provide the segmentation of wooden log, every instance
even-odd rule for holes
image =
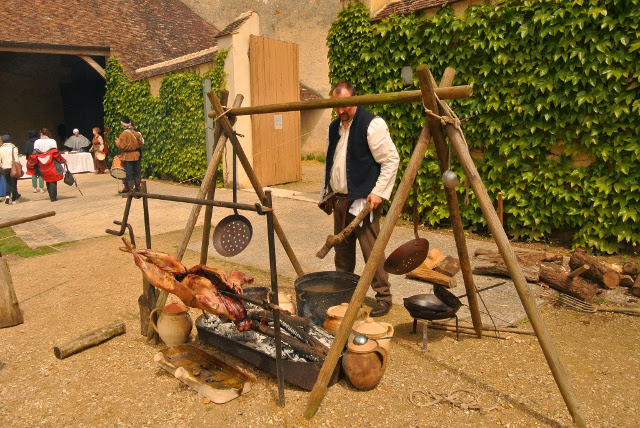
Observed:
[[[492,255],[481,255],[477,256],[473,263],[472,272],[475,274],[480,275],[501,276],[510,277],[510,272],[501,255],[490,254]],[[540,266],[535,260],[531,260],[516,254],[517,259],[519,263],[526,280],[529,282],[538,282],[540,278]]]
[[[625,287],[628,288],[633,287],[634,283],[634,279],[629,275],[621,275],[619,286]]]
[[[436,248],[432,248],[428,253],[427,257],[424,262],[420,266],[421,268],[428,269],[433,269],[437,267],[440,263],[444,261],[445,258],[441,251]]]
[[[368,202],[364,208],[342,231],[335,235],[328,235],[325,243],[321,249],[316,253],[316,257],[323,259],[334,246],[340,243],[346,239],[353,231],[365,218],[369,214],[370,210],[370,205]]]
[[[631,294],[637,297],[640,297],[640,275],[638,275],[633,285],[630,289]]]
[[[590,269],[582,274],[585,278],[589,279],[606,288],[612,289],[618,286],[620,281],[620,274],[581,249],[579,247],[570,258],[569,265],[573,270],[585,264],[589,265]]]
[[[23,323],[23,316],[15,293],[9,268],[6,257],[0,257],[0,328],[3,328],[17,325]]]
[[[637,263],[633,262],[627,262],[622,265],[623,270],[623,274],[630,275],[634,277],[638,274],[638,267]]]
[[[257,106],[253,106],[238,108],[234,108],[227,114],[235,116],[272,113],[295,111],[301,111],[342,107],[375,105],[384,104],[393,104],[413,102],[422,102],[422,95],[420,90],[411,90],[409,91],[363,95],[341,98],[334,98],[305,101],[297,101]],[[473,92],[471,86],[467,85],[456,86],[437,88],[436,95],[441,99],[458,99],[471,97]],[[218,112],[210,112],[208,117],[216,117]]]
[[[562,255],[538,251],[522,250],[514,249],[514,253],[520,258],[525,257],[532,260],[536,260],[538,262],[551,262],[562,261],[563,257]],[[483,248],[477,248],[474,253],[475,256],[484,255],[499,255],[500,253],[495,250]]]
[[[43,213],[27,217],[25,217],[0,223],[0,229],[3,228],[12,226],[44,218],[56,215],[56,211],[51,211]]]
[[[88,348],[99,344],[115,336],[125,333],[126,329],[124,322],[122,320],[118,320],[102,328],[96,329],[75,338],[53,348],[55,356],[59,359],[63,359],[73,354]]]
[[[603,263],[605,266],[621,275],[623,274],[623,268],[621,265],[613,263]]]
[[[446,256],[443,262],[434,268],[435,271],[442,274],[452,277],[456,275],[460,270],[461,268],[459,260],[455,257],[451,256]]]
[[[573,278],[577,277],[583,273],[590,269],[589,265],[584,264],[586,265],[581,266],[576,269],[572,271],[568,274],[567,275],[568,278]]]
[[[544,266],[540,268],[540,280],[552,288],[565,293],[589,303],[593,302],[593,299],[598,292],[597,285],[580,277],[570,278],[565,274]]]
[[[426,269],[420,266],[404,276],[411,279],[415,279],[441,285],[450,288],[456,287],[456,280],[451,277],[435,271],[430,269]]]

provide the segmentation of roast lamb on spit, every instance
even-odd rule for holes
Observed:
[[[175,257],[167,253],[145,249],[137,249],[123,236],[123,241],[126,247],[121,250],[132,254],[135,262],[151,285],[164,290],[177,296],[187,306],[201,309],[206,312],[232,320],[240,331],[247,331],[251,325],[251,321],[246,318],[246,311],[243,304],[240,300],[219,294],[218,288],[229,291],[236,294],[243,295],[242,285],[252,283],[254,279],[246,277],[243,273],[233,270],[228,276],[221,270],[203,265],[197,265],[188,269]]]

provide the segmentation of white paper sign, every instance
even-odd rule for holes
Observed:
[[[274,115],[274,128],[277,129],[282,129],[282,115]]]

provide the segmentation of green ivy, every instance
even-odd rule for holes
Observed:
[[[142,162],[143,176],[149,178],[168,177],[180,182],[201,183],[207,168],[205,133],[203,115],[203,94],[202,77],[211,78],[212,87],[218,94],[225,86],[224,61],[228,51],[220,51],[216,57],[213,66],[202,76],[191,70],[167,74],[162,81],[159,96],[155,99],[151,94],[148,82],[144,80],[131,82],[127,78],[117,59],[110,59],[106,66],[106,93],[104,102],[105,124],[109,132],[105,135],[111,156],[117,154],[118,150],[115,144],[115,139],[121,132],[120,120],[123,115],[128,115],[145,138]]]
[[[504,192],[505,226],[511,235],[519,239],[544,240],[554,231],[565,230],[573,232],[574,244],[613,254],[625,245],[640,243],[640,137],[640,0],[506,0],[498,3],[470,6],[463,16],[454,16],[451,7],[443,7],[433,18],[417,13],[370,22],[368,8],[356,3],[341,11],[327,35],[331,81],[350,80],[361,94],[418,89],[417,76],[409,87],[403,86],[399,71],[406,65],[428,64],[437,80],[447,66],[457,69],[455,84],[471,84],[475,93],[472,98],[450,102],[452,107],[463,120],[463,131],[471,150],[483,152],[484,157],[475,162],[490,196],[496,201],[498,191]],[[424,122],[424,112],[420,104],[372,106],[370,111],[386,119],[401,156],[400,171],[405,170],[413,146]],[[431,226],[448,223],[448,211],[436,159],[431,147],[418,174],[420,219]],[[461,206],[463,221],[468,229],[486,230],[486,223],[476,200],[471,193],[470,204]],[[583,152],[596,160],[587,167],[571,166],[572,156]],[[567,148],[559,155],[553,155],[551,148],[560,144]],[[464,179],[462,171],[452,155],[453,169]]]

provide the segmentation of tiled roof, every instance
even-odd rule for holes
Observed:
[[[221,31],[217,34],[216,38],[218,38],[231,34],[235,33],[242,25],[246,21],[250,18],[253,12],[249,11],[241,15],[234,21],[228,25]]]
[[[314,100],[323,99],[323,97],[315,91],[312,89],[302,84],[300,84],[300,101],[307,101]]]
[[[134,80],[138,80],[187,68],[213,61],[218,51],[218,47],[213,47],[197,52],[185,55],[180,57],[165,61],[135,70]]]
[[[371,21],[377,21],[394,14],[401,15],[436,7],[456,2],[461,0],[401,0],[389,4],[380,10],[372,17]]]
[[[217,45],[215,38],[218,31],[178,0],[1,0],[0,5],[0,45],[19,45],[43,48],[60,48],[68,46],[83,46],[108,48],[120,61],[128,76],[134,78],[134,70],[212,48]]]

